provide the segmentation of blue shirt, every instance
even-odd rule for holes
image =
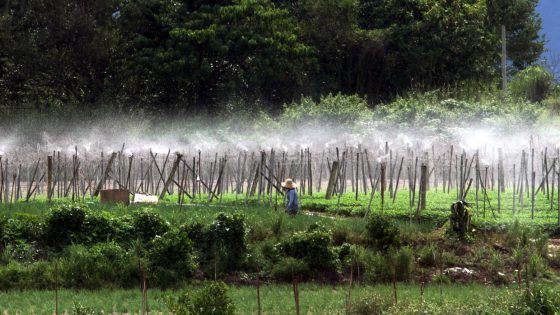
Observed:
[[[298,211],[298,200],[297,193],[295,189],[289,189],[286,194],[288,202],[287,200],[286,210],[289,212],[293,212],[294,213]]]

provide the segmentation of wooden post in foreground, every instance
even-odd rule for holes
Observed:
[[[331,199],[334,191],[334,189],[338,175],[339,163],[338,161],[333,161],[331,168],[331,170],[328,183],[327,188],[325,199]]]
[[[51,193],[52,187],[52,172],[53,162],[53,158],[50,154],[47,158],[47,197],[49,202],[51,201],[51,197],[52,197]]]

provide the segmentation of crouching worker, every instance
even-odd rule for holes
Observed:
[[[286,208],[286,212],[291,216],[295,216],[297,214],[298,210],[298,201],[297,192],[296,190],[297,186],[292,180],[292,179],[287,178],[282,184],[282,186],[286,194],[287,200]]]

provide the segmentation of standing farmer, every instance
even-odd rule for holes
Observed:
[[[286,191],[287,202],[286,207],[286,211],[290,216],[294,216],[297,214],[298,210],[298,201],[297,192],[296,190],[297,186],[293,181],[292,179],[288,178],[282,184],[283,189]]]

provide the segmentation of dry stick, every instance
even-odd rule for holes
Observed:
[[[313,183],[312,164],[312,154],[308,148],[308,192],[311,197],[312,195],[313,187]]]
[[[367,149],[365,150],[364,151],[364,155],[365,153],[367,166],[369,180],[371,189],[373,189],[374,185],[371,171],[371,167],[370,163]]]
[[[402,158],[401,156],[401,161],[399,167],[399,169],[397,175],[396,183],[395,184],[395,188],[393,194],[393,203],[395,203],[396,198],[399,185],[400,177],[404,160],[404,155]]]
[[[418,161],[418,157],[415,158],[413,177],[412,196],[412,206],[414,206],[414,203],[416,195],[416,189],[417,177]]]
[[[108,176],[113,164],[115,157],[116,159],[117,153],[115,152],[113,152],[110,158],[104,173],[99,183],[98,184],[94,193],[94,197],[97,197],[104,183]]]
[[[377,177],[375,181],[375,183],[372,187],[372,188],[368,204],[368,207],[366,213],[365,212],[364,218],[366,218],[369,214],[371,210],[371,205],[376,191],[380,180],[380,177]],[[375,172],[377,172],[378,165],[377,164]]]
[[[469,181],[469,182],[465,191],[464,195],[463,195],[461,200],[465,200],[468,193],[472,184],[472,180],[473,182],[472,177]]]
[[[126,183],[125,185],[128,190],[132,190],[130,188],[131,181],[130,183],[131,176],[131,173],[134,156],[132,153],[129,157],[129,162],[127,174]]]
[[[452,169],[453,151],[453,145],[451,145],[450,150],[449,170],[448,175],[448,187],[447,191],[449,194],[451,186],[451,180],[452,178],[451,173]]]
[[[389,196],[392,196],[393,192],[393,186],[394,174],[394,170],[395,166],[393,164],[393,151],[391,150],[389,150],[389,187],[388,192],[389,190]],[[396,164],[396,159],[395,162]]]
[[[338,171],[339,165],[338,161],[333,161],[331,168],[329,179],[327,186],[327,189],[325,197],[327,200],[331,199],[333,194],[336,182],[338,175]]]
[[[383,162],[381,164],[380,176],[381,184],[381,192],[380,190],[381,198],[381,214],[385,213],[384,212],[384,201],[385,191],[386,181],[385,177],[386,169],[386,164],[387,163]]]
[[[4,193],[4,184],[5,180],[4,179],[5,175],[3,165],[2,157],[0,154],[0,203],[2,203],[4,196],[3,191]]]
[[[296,311],[296,315],[300,315],[300,314],[299,293],[298,288],[297,276],[295,275],[294,274],[292,269],[293,290],[294,298],[294,299]]]
[[[31,188],[34,182],[37,172],[40,161],[41,160],[38,160],[34,169],[34,170],[30,183],[28,187],[26,198],[26,202],[28,202],[31,196]]]
[[[531,192],[531,219],[534,219],[535,201],[535,179],[536,175],[534,171],[532,173]]]
[[[16,201],[18,200],[20,196],[21,186],[21,180],[22,166],[20,163],[18,167],[17,178],[17,182],[16,197]],[[30,178],[28,177],[28,183],[30,182]],[[28,171],[28,175],[29,177],[29,169]],[[29,186],[28,189],[29,191]]]
[[[361,165],[362,179],[363,189],[364,195],[367,195],[367,180],[366,176],[365,167],[364,154],[362,154],[361,157]]]
[[[170,174],[169,175],[167,180],[164,185],[161,193],[158,200],[162,200],[164,197],[166,192],[167,192],[170,185],[174,180],[173,178],[178,168],[182,158],[182,154],[177,153],[176,155],[176,159],[174,163]]]
[[[209,200],[210,203],[216,195],[216,191],[219,186],[220,186],[222,179],[224,171],[224,169],[227,159],[225,156],[222,165],[221,164],[220,168],[217,181],[213,191],[211,189],[211,196]],[[217,196],[216,198],[218,198]]]
[[[317,187],[317,192],[320,192],[321,190],[322,181],[323,169],[324,164],[325,150],[323,150],[322,153],[321,161],[319,169],[319,179]]]
[[[43,172],[43,173],[39,180],[35,185],[33,189],[32,189],[30,193],[32,197],[35,193],[35,192],[39,186],[41,181],[43,180],[45,176],[45,172]]]
[[[359,188],[359,156],[360,158],[359,153],[358,151],[356,154],[356,172],[355,176],[356,176],[355,198],[356,202],[358,200]]]
[[[513,195],[511,199],[512,199],[511,211],[514,216],[515,214],[515,163],[513,163]]]
[[[552,212],[553,208],[554,197],[555,183],[555,178],[556,170],[555,172],[556,166],[556,158],[553,158],[553,169],[551,182],[551,186],[550,203],[550,207],[549,211]]]
[[[420,197],[419,209],[421,210],[425,210],[426,206],[426,196],[428,179],[427,170],[427,165],[424,163],[422,163],[421,168],[420,189],[419,193]],[[417,211],[417,219],[419,219],[419,214]]]
[[[488,205],[490,208],[494,219],[496,219],[496,217],[493,209],[490,202],[489,198],[487,194],[486,187],[487,176],[487,171],[488,167],[486,167],[485,179],[486,179],[485,181],[482,181],[482,179],[480,179],[482,183],[483,197],[483,204],[484,207],[483,218],[485,215],[486,199],[488,201]],[[479,175],[480,177],[480,174]]]
[[[58,262],[55,262],[54,271],[55,289],[55,315],[58,315],[59,311],[58,313]]]
[[[535,193],[536,196],[540,191],[542,188],[543,190],[543,194],[545,190],[545,183],[547,179],[550,172],[552,171],[553,167],[552,165],[546,172],[546,175],[544,176],[543,177],[540,184],[539,185]],[[548,196],[547,199],[549,198]]]
[[[353,263],[351,263],[350,266],[350,275],[349,286],[347,295],[346,306],[346,314],[351,314],[351,292],[353,284]]]
[[[558,184],[558,193],[557,198],[558,216],[558,225],[560,225],[560,172],[558,172],[556,173]]]
[[[257,300],[257,314],[260,315],[262,314],[261,302],[260,293],[260,281],[259,274],[260,270],[258,267],[257,274],[256,282]]]
[[[550,199],[549,182],[549,178],[548,173],[550,172],[546,172],[545,178],[546,180],[546,196],[547,200]],[[548,169],[548,162],[547,151],[547,147],[545,147],[544,159],[543,168],[543,172]]]

